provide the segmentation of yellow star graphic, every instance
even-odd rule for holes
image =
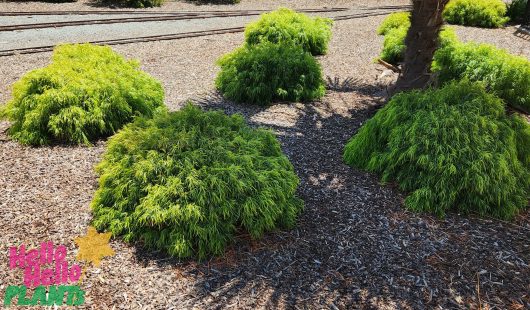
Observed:
[[[115,254],[114,250],[110,247],[109,242],[112,233],[98,233],[94,227],[88,227],[87,236],[79,237],[74,239],[75,243],[79,246],[79,251],[76,258],[79,260],[84,260],[88,262],[92,262],[93,266],[99,266],[102,258],[106,256],[112,256]]]

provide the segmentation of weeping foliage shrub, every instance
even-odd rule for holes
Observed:
[[[306,51],[310,52],[314,55],[322,55],[326,53],[328,48],[328,44],[331,38],[331,27],[333,23],[332,19],[319,17],[313,18],[286,8],[282,8],[272,12],[263,14],[259,20],[249,24],[246,28],[245,32],[246,44],[253,45],[263,42],[269,42],[283,44],[292,44],[299,45]]]
[[[107,4],[114,4],[119,6],[128,7],[140,8],[155,7],[160,7],[167,0],[101,0],[102,3]]]
[[[0,114],[13,122],[7,133],[22,144],[41,145],[54,141],[77,144],[89,144],[91,140],[112,134],[138,115],[151,116],[155,109],[163,105],[164,92],[160,83],[147,74],[138,69],[139,65],[136,61],[128,61],[108,47],[96,46],[88,44],[60,45],[54,51],[51,65],[29,72],[13,85],[13,98],[2,110]]]
[[[126,241],[138,240],[150,248],[163,250],[174,256],[185,257],[196,255],[201,258],[221,254],[236,232],[241,229],[248,232],[254,239],[281,226],[289,227],[294,226],[297,216],[303,207],[302,201],[294,195],[299,181],[289,160],[282,153],[279,142],[271,132],[260,129],[253,129],[248,126],[241,115],[228,116],[221,112],[204,112],[190,104],[181,110],[171,113],[160,113],[151,119],[139,118],[112,137],[102,161],[96,168],[100,177],[99,186],[92,204],[95,226],[100,230],[110,230],[114,236],[123,236]]]
[[[473,81],[480,81],[484,83],[488,89],[492,91],[509,105],[519,108],[530,113],[530,61],[524,57],[512,55],[506,51],[491,45],[472,43],[459,43],[444,46],[435,53],[432,69],[438,73],[440,82],[446,82],[455,79],[459,79],[466,78]]]
[[[502,100],[486,92],[482,85],[466,81],[448,83],[441,89],[396,94],[388,104],[363,126],[345,147],[344,159],[347,164],[381,174],[383,182],[396,181],[402,190],[409,192],[405,202],[407,207],[416,211],[427,211],[442,215],[451,210],[467,213],[472,212],[504,218],[511,218],[520,210],[527,207],[530,190],[530,125],[518,116],[506,116]]]
[[[509,19],[505,16],[507,11],[506,4],[501,0],[452,0],[447,4],[442,16],[448,23],[469,26],[475,26],[491,28],[495,28],[503,26]]]
[[[406,46],[405,41],[410,23],[405,27],[395,27],[397,28],[386,27],[384,32],[385,36],[383,45],[383,49],[380,56],[381,59],[387,62],[395,65],[404,60],[404,55],[406,50]],[[443,47],[451,44],[457,40],[457,36],[453,29],[445,27],[440,33],[440,46]]]
[[[265,105],[277,101],[304,101],[319,98],[324,95],[325,91],[320,65],[311,55],[299,46],[287,44],[276,44],[268,42],[263,42],[256,45],[245,45],[222,57],[217,61],[221,69],[216,79],[216,85],[225,97],[236,102]]]
[[[411,25],[410,16],[410,12],[396,12],[398,13],[393,13],[386,17],[378,28],[377,33],[379,35],[386,35],[390,31],[397,28],[404,28],[408,29]]]
[[[508,4],[507,9],[507,14],[512,21],[522,21],[523,18],[525,14],[525,10],[527,5],[527,0],[513,0],[512,2]]]

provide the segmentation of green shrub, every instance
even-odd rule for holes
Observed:
[[[404,60],[404,56],[406,49],[405,41],[408,30],[408,27],[398,27],[396,28],[389,28],[384,31],[385,37],[383,45],[383,49],[381,53],[380,58],[385,61],[392,64],[397,64]],[[440,46],[442,47],[450,44],[457,41],[457,37],[453,29],[446,27],[440,32]]]
[[[377,33],[379,35],[385,35],[391,30],[398,28],[403,28],[407,29],[411,26],[410,17],[410,12],[396,12],[398,13],[393,13],[386,17],[378,28]]]
[[[223,112],[202,112],[199,108],[189,105],[180,111],[171,113],[160,113],[151,119],[140,118],[128,125],[109,140],[108,147],[102,161],[96,168],[100,176],[100,186],[92,203],[95,227],[100,230],[110,230],[114,236],[123,236],[126,241],[140,240],[145,246],[166,251],[171,255],[182,257],[197,255],[201,258],[221,254],[236,232],[242,229],[255,238],[280,226],[292,227],[303,207],[302,201],[294,195],[299,181],[289,160],[282,154],[279,143],[272,133],[266,130],[249,128],[241,115],[226,116]]]
[[[102,3],[107,4],[114,4],[119,6],[128,7],[140,8],[153,7],[159,7],[167,0],[101,0]]]
[[[396,180],[402,190],[409,192],[405,205],[412,210],[433,212],[441,216],[450,210],[466,213],[472,212],[504,218],[511,218],[520,210],[527,207],[530,190],[530,125],[517,116],[506,116],[502,100],[488,94],[480,84],[463,81],[458,83],[451,83],[440,89],[421,92],[416,91],[395,95],[392,100],[361,128],[345,147],[344,159],[349,165],[380,173],[384,182]]]
[[[200,4],[235,4],[240,3],[240,0],[190,0],[190,1],[199,3]]]
[[[445,82],[454,79],[459,79],[466,78],[473,81],[481,81],[500,98],[504,99],[507,104],[524,110],[530,113],[530,62],[527,58],[511,55],[506,51],[487,44],[471,43],[457,43],[446,46],[440,49],[435,53],[433,65],[433,71],[438,72],[440,81]]]
[[[281,9],[268,13],[263,14],[259,20],[248,25],[245,30],[246,44],[253,45],[266,41],[274,43],[286,43],[300,45],[307,51],[315,55],[322,55],[326,53],[328,48],[328,44],[331,38],[331,32],[332,20],[328,18],[323,18],[319,17],[313,18],[301,13],[297,13],[289,9],[281,8]]]
[[[29,72],[13,85],[13,98],[4,108],[1,114],[14,122],[8,132],[12,138],[25,144],[40,145],[56,141],[79,144],[87,144],[94,139],[110,135],[138,115],[150,116],[156,108],[163,105],[164,94],[160,83],[140,70],[137,62],[127,60],[107,47],[96,46],[88,44],[60,45],[54,51],[52,62],[49,66]]]
[[[527,5],[527,0],[514,0],[508,5],[507,10],[507,16],[513,21],[522,21],[523,18],[525,14],[525,10]]]
[[[505,3],[501,0],[451,0],[447,5],[443,13],[443,16],[446,21],[452,24],[457,24],[461,25],[494,28],[503,26],[510,18],[505,17],[507,9]]]
[[[241,103],[259,104],[263,105],[278,101],[302,101],[311,100],[323,96],[325,91],[320,66],[316,60],[299,46],[278,44],[264,42],[257,45],[250,46],[246,45],[220,58],[218,63],[222,69],[216,79],[216,85],[226,98]]]

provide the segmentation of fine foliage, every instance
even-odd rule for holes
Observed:
[[[266,130],[249,128],[241,115],[228,116],[221,112],[205,112],[189,104],[180,111],[171,113],[163,112],[151,119],[139,118],[111,138],[102,161],[97,167],[100,185],[92,204],[95,227],[100,230],[109,230],[116,236],[123,236],[126,241],[140,240],[146,247],[163,250],[176,257],[188,257],[196,254],[199,258],[221,254],[236,232],[243,230],[255,238],[278,227],[292,227],[303,207],[302,201],[294,195],[299,181],[289,160],[282,153],[279,143],[272,133]]]
[[[125,7],[143,8],[152,7],[159,7],[167,0],[101,0],[102,3],[108,4],[112,4]]]
[[[276,101],[302,101],[311,100],[323,96],[325,91],[320,65],[309,53],[304,51],[300,46],[285,44],[276,44],[268,42],[263,42],[257,45],[246,45],[220,58],[217,64],[222,68],[216,79],[216,85],[225,97],[236,102],[265,105]]]
[[[405,41],[410,24],[406,27],[386,27],[382,29],[386,29],[384,30],[385,36],[383,45],[383,49],[381,53],[380,58],[385,61],[392,64],[397,64],[403,61],[406,48]],[[453,29],[446,27],[440,32],[440,47],[443,47],[457,41],[457,37]]]
[[[245,33],[246,43],[250,45],[258,44],[265,41],[274,43],[299,45],[306,51],[310,52],[314,55],[322,55],[326,53],[328,48],[328,44],[331,38],[331,32],[332,20],[328,18],[323,18],[319,17],[313,18],[301,13],[297,13],[289,9],[283,8],[269,13],[262,14],[259,20],[250,24],[246,28]]]
[[[522,109],[530,113],[530,62],[526,58],[509,54],[508,52],[491,45],[472,43],[462,43],[458,42],[444,47],[440,49],[435,53],[433,65],[433,71],[438,72],[440,81],[445,82],[454,79],[459,79],[466,78],[473,81],[479,81],[484,82],[487,88],[492,91],[509,105]]]
[[[361,128],[345,147],[344,159],[349,165],[380,173],[384,182],[396,181],[402,190],[410,192],[404,203],[412,210],[433,212],[441,216],[450,210],[466,213],[472,212],[503,218],[511,218],[520,210],[527,207],[530,190],[530,127],[526,121],[516,116],[507,116],[502,100],[486,92],[482,86],[468,81],[448,84],[441,89],[403,93],[394,96],[391,101]]]
[[[507,11],[506,4],[501,0],[451,0],[447,5],[443,13],[443,17],[448,23],[469,26],[473,26],[495,28],[503,26],[509,19],[505,16]]]
[[[53,141],[78,144],[87,144],[94,139],[110,135],[138,115],[150,116],[156,108],[163,105],[164,94],[160,83],[140,70],[137,62],[127,60],[107,47],[96,46],[88,44],[61,45],[54,50],[52,62],[49,66],[29,72],[13,85],[13,98],[4,108],[0,114],[13,122],[8,132],[12,138],[25,144],[38,145],[48,144]]]
[[[378,28],[377,33],[379,35],[385,35],[391,30],[398,28],[403,28],[407,29],[411,26],[410,16],[410,12],[396,12],[398,13],[393,13],[386,17]]]
[[[527,0],[514,0],[509,4],[508,5],[507,10],[507,14],[512,21],[514,21],[518,22],[522,20],[525,14],[525,10],[527,5]]]

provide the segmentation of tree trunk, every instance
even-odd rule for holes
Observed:
[[[523,18],[523,22],[522,24],[526,26],[530,26],[530,0],[528,0],[527,3],[525,13]]]
[[[417,89],[422,89],[429,85],[431,78],[431,73],[430,69],[434,53],[438,47],[438,41],[439,33],[443,24],[442,12],[449,0],[413,0],[413,9],[411,19],[411,26],[407,34],[405,42],[406,48],[403,71],[398,80],[394,89],[394,93],[396,92]]]

